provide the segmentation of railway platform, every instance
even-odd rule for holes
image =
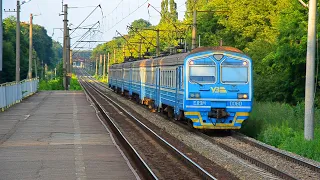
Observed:
[[[62,91],[47,91],[45,92],[39,92],[4,112],[0,112],[0,179],[4,180],[25,179],[47,179],[45,180],[57,179],[140,179],[121,150],[116,144],[108,129],[102,123],[96,115],[96,112],[87,100],[85,94],[79,91],[70,92]]]

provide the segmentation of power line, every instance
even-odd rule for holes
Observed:
[[[74,29],[70,34],[71,36],[75,30],[76,30],[87,20],[98,7],[102,8],[101,7],[100,3],[97,7],[96,5],[96,7],[83,21],[77,26],[78,27]]]
[[[134,13],[148,2],[148,0],[147,0],[141,5],[137,7],[139,8],[137,8],[126,16],[126,17],[123,18],[110,28],[105,32],[107,32],[112,29],[121,22],[128,17]]]
[[[90,27],[86,32],[86,34],[85,32],[81,38],[79,38],[74,44],[73,43],[71,47],[72,47],[78,42],[79,45],[79,41],[80,41],[86,38],[86,36],[94,27],[95,26],[100,23],[99,21],[97,22]]]
[[[108,16],[114,12],[124,0],[121,0],[118,4],[112,11],[112,12],[108,14]]]

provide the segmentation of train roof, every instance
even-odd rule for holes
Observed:
[[[210,51],[227,51],[234,52],[242,54],[245,54],[242,51],[237,48],[228,46],[218,46],[216,47],[200,47],[195,49],[190,52],[190,54],[193,54],[201,52]]]
[[[187,56],[203,52],[210,51],[227,51],[241,54],[245,55],[242,51],[234,47],[226,46],[219,46],[215,47],[200,47],[195,49],[188,53],[182,53],[168,56],[146,59],[130,62],[120,63],[122,64],[115,64],[111,66],[114,68],[122,68],[141,67],[152,67],[161,65],[162,66],[171,66],[184,64],[184,60]]]
[[[124,67],[122,68],[139,67],[152,67],[160,65],[163,66],[170,66],[183,64],[185,57],[190,53],[180,53],[182,54],[178,54],[162,57],[153,58],[140,60],[132,62],[127,62],[120,64],[113,65],[114,68],[119,68]]]

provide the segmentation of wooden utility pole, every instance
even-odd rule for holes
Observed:
[[[309,9],[308,28],[308,38],[307,47],[306,68],[306,74],[305,95],[305,113],[304,132],[304,136],[306,140],[313,140],[314,138],[314,98],[315,76],[315,61],[316,43],[317,25],[316,27],[317,19],[317,0],[309,0],[309,6],[308,4]]]
[[[32,79],[32,62],[33,56],[32,58],[33,54],[33,41],[32,43],[33,37],[33,26],[32,28],[33,24],[33,16],[34,15],[30,14],[30,18],[29,31],[29,62],[28,77],[30,79]]]

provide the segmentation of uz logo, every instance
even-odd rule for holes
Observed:
[[[226,89],[223,87],[211,87],[212,93],[227,93]]]

